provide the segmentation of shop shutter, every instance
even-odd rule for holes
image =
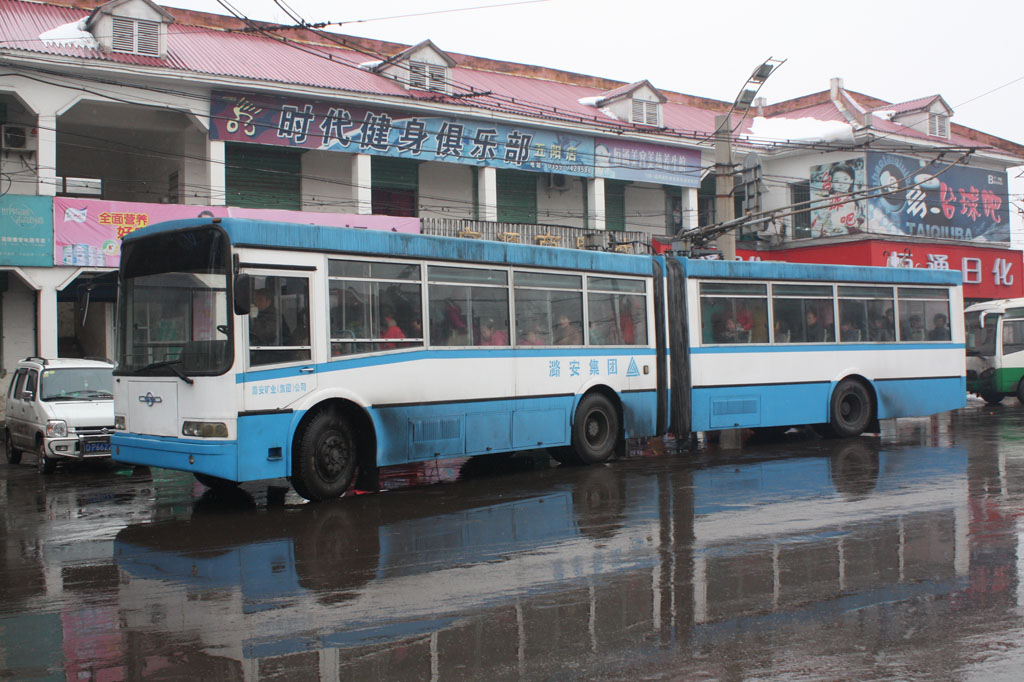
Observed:
[[[509,222],[533,224],[537,223],[537,182],[538,174],[522,171],[498,169],[496,173],[497,205],[497,218],[499,222]]]
[[[301,210],[301,151],[297,150],[247,144],[227,143],[225,151],[226,164],[225,177],[227,206]]]
[[[418,182],[419,162],[407,159],[378,156],[372,156],[371,161],[372,191],[372,213],[380,215],[403,216],[413,217],[417,215]]]
[[[606,230],[613,231],[622,231],[626,230],[625,209],[625,189],[629,182],[606,179],[604,187],[605,195],[605,212]]]

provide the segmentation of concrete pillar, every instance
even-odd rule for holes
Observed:
[[[371,156],[367,154],[353,154],[351,158],[352,167],[351,171],[353,195],[352,200],[356,207],[356,213],[362,215],[372,215],[372,171]]]
[[[729,117],[725,115],[717,115],[715,119],[716,132],[715,137],[716,209],[715,221],[717,225],[731,221],[734,217],[733,192],[733,175],[731,143],[731,122]],[[717,238],[717,244],[724,260],[734,260],[736,252],[736,238],[734,230],[730,230]]]
[[[478,177],[478,187],[477,204],[479,208],[479,219],[487,221],[498,221],[497,208],[497,196],[496,169],[492,167],[481,167],[477,169]]]
[[[587,222],[589,229],[603,230],[606,229],[605,194],[605,187],[604,178],[596,177],[597,178],[587,179],[588,185],[588,190],[587,194],[588,202],[587,210],[588,218]]]
[[[685,229],[692,229],[698,227],[698,188],[682,188],[682,227]]]
[[[57,192],[57,183],[56,162],[57,142],[56,132],[57,118],[55,114],[45,113],[40,113],[37,120],[38,146],[36,153],[37,167],[37,195],[42,196],[55,196]]]
[[[207,137],[209,189],[209,205],[216,206],[226,206],[226,169],[225,142],[221,140],[212,140]]]

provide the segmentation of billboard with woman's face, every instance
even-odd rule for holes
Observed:
[[[811,237],[823,237],[850,234],[866,231],[863,194],[857,194],[865,189],[865,160],[861,158],[854,158],[828,164],[813,166],[810,170]]]

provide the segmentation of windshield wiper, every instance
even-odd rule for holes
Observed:
[[[180,366],[183,362],[179,359],[170,359],[151,363],[137,370],[137,372],[144,372],[150,370],[166,367],[172,371],[177,376],[188,384],[193,384],[194,382],[184,371]]]

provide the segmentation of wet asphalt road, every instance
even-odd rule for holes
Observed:
[[[40,477],[29,454],[21,465],[0,464],[0,679],[394,680],[707,680],[1019,679],[1024,662],[1024,556],[1024,407],[1010,399],[994,409],[975,402],[955,414],[885,423],[882,436],[830,441],[796,433],[774,443],[747,442],[737,449],[704,443],[695,453],[681,454],[655,443],[605,467],[557,467],[540,453],[508,460],[451,461],[384,472],[385,492],[308,505],[281,486],[245,485],[237,495],[215,496],[184,474],[156,469],[75,468]]]

